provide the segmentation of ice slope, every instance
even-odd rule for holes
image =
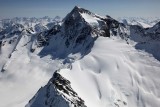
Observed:
[[[74,62],[70,69],[62,69],[60,72],[61,75],[66,78],[71,82],[71,86],[85,102],[87,107],[108,107],[106,106],[113,107],[159,107],[160,103],[160,82],[159,84],[160,78],[159,79],[160,73],[160,62],[155,59],[149,54],[141,51],[136,50],[133,46],[127,44],[123,41],[118,39],[113,38],[109,38],[99,37],[95,42],[91,52],[82,59]]]

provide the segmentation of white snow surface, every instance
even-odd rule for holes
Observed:
[[[81,14],[82,16],[85,20],[87,22],[91,25],[94,26],[98,26],[99,25],[98,21],[99,19],[91,15],[84,13]]]
[[[159,79],[160,73],[160,62],[155,59],[149,54],[145,52],[136,50],[133,46],[127,44],[123,41],[115,38],[110,39],[110,38],[99,37],[95,42],[91,52],[83,58],[81,60],[75,61],[70,69],[62,69],[60,72],[61,75],[68,79],[71,83],[72,88],[77,92],[80,97],[84,100],[87,107],[159,107],[160,103],[160,77]]]

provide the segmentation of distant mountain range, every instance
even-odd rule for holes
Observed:
[[[26,28],[38,26],[46,26],[50,27],[51,26],[46,24],[51,23],[60,22],[61,20],[62,19],[58,16],[54,17],[56,18],[51,18],[47,16],[46,16],[42,18],[38,18],[32,17],[33,18],[21,17],[17,17],[10,19],[1,19],[0,22],[0,28],[3,29],[1,28],[6,29],[4,28],[9,27],[15,24],[21,24]]]
[[[156,17],[145,18],[139,17],[124,17],[122,18],[117,18],[118,21],[124,23],[126,23],[130,25],[138,25],[145,28],[152,27],[157,23],[160,21],[160,18]]]

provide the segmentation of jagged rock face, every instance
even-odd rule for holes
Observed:
[[[130,31],[133,35],[134,33],[144,36],[145,32],[144,28],[140,26],[136,25],[130,25]]]
[[[157,24],[150,28],[144,28],[140,26],[136,25],[130,25],[129,28],[130,26],[129,32],[130,30],[130,34],[129,39],[134,41],[137,42],[135,46],[136,50],[137,49],[143,50],[153,55],[156,59],[160,60],[159,53],[160,55],[160,51],[158,51],[159,49],[160,43],[159,45],[160,37],[160,33],[159,31],[160,27],[158,22]]]
[[[136,25],[130,25],[130,28],[131,34],[136,34],[144,38],[149,38],[146,40],[160,40],[160,29],[159,31],[160,27],[160,22],[158,23],[152,27],[150,28],[146,28],[144,29],[143,27]]]
[[[71,12],[72,13],[69,13],[63,21],[64,21],[62,26],[64,27],[64,32],[63,36],[64,35],[66,39],[65,43],[68,48],[70,44],[74,41],[75,41],[75,44],[80,43],[82,43],[83,39],[84,40],[89,36],[91,36],[91,29],[92,29],[90,25],[87,23],[85,21],[81,15],[80,12],[84,11],[83,10],[78,8],[79,7],[75,7]]]
[[[56,35],[59,31],[60,33],[60,28],[62,28],[58,25],[55,25],[52,29],[48,30],[45,31],[38,34],[37,35],[37,47],[41,47],[49,45],[49,41],[51,37],[51,36]]]
[[[83,39],[84,41],[85,39],[85,38],[91,34],[91,28],[85,21],[84,23],[84,19],[81,17],[75,17],[74,14],[72,15],[65,20],[64,25],[64,29],[65,33],[64,34],[67,39],[66,42],[67,48],[70,44],[69,40],[70,41],[71,41],[75,39],[76,43],[81,43]]]
[[[151,37],[152,39],[156,40],[160,40],[160,22],[158,22],[158,23],[151,28],[150,28],[145,31],[147,35]]]
[[[26,106],[27,107],[69,107],[69,103],[64,99],[62,95],[60,95],[54,86],[55,85],[52,85],[51,83],[39,89],[37,93],[29,102]]]
[[[59,73],[55,72],[53,78],[51,80],[52,84],[54,84],[56,89],[61,93],[63,93],[64,97],[66,97],[67,100],[73,105],[75,106],[73,107],[86,107],[83,100],[79,97],[75,91],[71,88],[70,83],[71,85],[70,81],[69,81],[60,75]]]
[[[81,40],[77,40],[75,41],[81,42],[82,38],[84,40],[87,35],[95,35],[99,36],[110,37],[110,30],[114,28],[118,28],[119,26],[119,22],[108,16],[104,17],[101,17],[93,13],[88,10],[81,8],[80,8],[76,6],[71,12],[72,13],[69,13],[63,21],[64,21],[64,23],[65,35],[70,39],[68,40],[78,37],[77,39],[81,38],[79,39]],[[88,22],[87,22],[83,16],[85,14],[91,17],[91,21],[92,20],[96,19],[98,24],[98,26],[96,25],[92,25]],[[79,32],[80,31],[82,32]]]
[[[37,93],[29,102],[29,104],[27,104],[27,107],[38,107],[36,106],[43,107],[86,107],[83,100],[79,97],[75,91],[71,88],[70,81],[69,81],[63,77],[57,72],[55,72],[53,76],[45,87],[42,87]],[[43,94],[43,95],[40,94],[44,93]],[[42,102],[39,101],[42,100]]]

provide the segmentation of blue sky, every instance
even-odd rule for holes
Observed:
[[[110,16],[115,18],[118,17],[122,17],[124,16],[129,17],[133,16],[138,17],[160,17],[160,0],[0,0],[0,18],[10,18],[18,16],[19,17],[39,17],[48,16],[53,17],[57,15],[64,17],[67,13],[71,11],[75,5],[88,9],[91,11],[101,15],[110,15]]]

